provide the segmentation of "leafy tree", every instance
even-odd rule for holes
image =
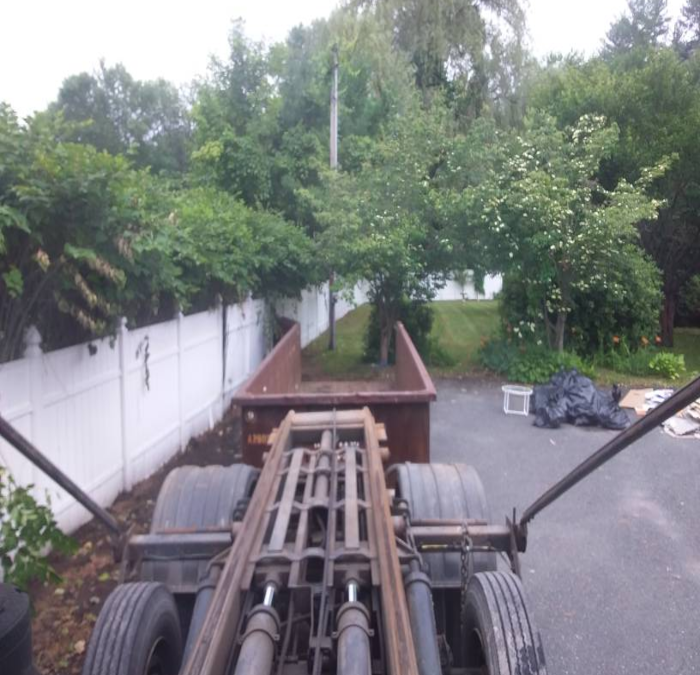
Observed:
[[[674,46],[681,56],[688,58],[697,48],[700,44],[700,0],[687,0],[681,11],[681,17],[675,26],[673,40]]]
[[[518,42],[524,30],[524,13],[518,0],[486,0],[480,3],[469,0],[412,0],[406,3],[395,0],[351,0],[348,5],[373,10],[392,30],[397,47],[409,55],[415,67],[416,84],[423,92],[454,82],[458,88],[466,86],[466,95],[475,114],[479,114],[488,86],[487,48],[495,35],[499,35],[499,30],[492,16],[506,22]]]
[[[646,171],[636,186],[623,181],[609,190],[595,180],[601,161],[612,153],[618,138],[617,126],[606,126],[602,118],[584,115],[575,126],[560,131],[552,117],[536,115],[527,122],[523,135],[497,136],[499,145],[493,153],[491,163],[483,169],[483,178],[464,191],[461,202],[471,217],[471,225],[462,229],[461,236],[468,241],[480,222],[491,251],[491,264],[518,279],[525,286],[534,332],[536,320],[552,348],[563,352],[568,319],[575,307],[575,296],[596,289],[607,289],[614,283],[615,257],[624,249],[630,257],[642,253],[632,245],[639,236],[633,225],[643,219],[652,217],[658,205],[644,196],[642,189],[661,171]]]
[[[95,74],[83,73],[69,77],[63,83],[55,103],[49,107],[52,112],[61,112],[67,121],[77,123],[71,126],[67,140],[89,144],[113,154],[126,154],[141,168],[151,167],[155,172],[180,173],[186,169],[188,159],[190,130],[187,110],[180,94],[173,85],[164,80],[148,81],[136,81],[121,64],[109,67],[103,61]]]
[[[327,197],[316,217],[325,229],[319,240],[320,249],[326,257],[328,267],[336,270],[345,286],[352,287],[359,281],[367,281],[369,298],[376,308],[380,334],[380,363],[388,363],[391,334],[402,303],[407,299],[419,301],[430,300],[449,266],[451,247],[433,210],[431,191],[431,181],[444,149],[444,120],[439,108],[424,112],[415,107],[391,121],[382,137],[375,142],[359,172],[327,173],[325,185]]]
[[[0,269],[0,362],[18,356],[24,331],[31,322],[38,325],[46,346],[53,348],[110,332],[121,315],[137,325],[172,316],[176,308],[201,309],[210,306],[218,294],[233,302],[251,292],[265,296],[296,293],[314,279],[312,243],[303,232],[277,215],[248,208],[231,195],[212,188],[175,189],[145,170],[136,172],[125,158],[98,151],[89,145],[56,141],[66,135],[66,128],[50,116],[40,115],[22,126],[9,108],[0,106]]]
[[[613,185],[622,178],[630,182],[638,179],[644,167],[652,166],[669,156],[673,158],[668,171],[649,186],[650,194],[663,204],[655,218],[642,220],[639,224],[643,244],[663,273],[664,309],[662,315],[662,335],[665,345],[672,346],[674,321],[679,294],[685,283],[700,270],[700,138],[695,131],[700,119],[700,95],[698,62],[695,57],[685,61],[670,49],[664,48],[649,53],[641,63],[622,61],[605,62],[597,58],[585,63],[567,60],[544,72],[533,89],[533,104],[544,108],[556,116],[560,125],[570,124],[581,114],[601,114],[617,122],[621,130],[620,141],[609,158],[603,161],[598,175],[603,185]]]
[[[628,0],[627,7],[627,13],[612,24],[607,34],[604,51],[607,55],[612,56],[626,53],[638,48],[645,49],[660,45],[668,32],[669,19],[667,15],[667,0]]]
[[[318,229],[307,191],[319,187],[321,174],[328,164],[329,104],[332,47],[337,44],[340,55],[340,111],[341,129],[340,162],[350,168],[360,166],[362,149],[370,138],[376,136],[387,117],[403,106],[412,88],[407,64],[402,56],[392,52],[390,37],[374,18],[338,11],[328,19],[293,28],[285,43],[269,46],[246,39],[242,24],[235,24],[230,37],[231,53],[227,60],[213,62],[207,79],[199,86],[193,112],[195,123],[195,173],[202,183],[211,184],[238,196],[249,206],[259,205],[280,212],[289,220],[303,226],[311,233]]]
[[[0,231],[2,238],[0,265],[0,302],[1,361],[15,356],[28,322],[38,323],[47,343],[60,343],[67,324],[76,324],[85,336],[106,331],[108,318],[114,315],[114,304],[127,282],[126,269],[129,263],[129,242],[139,221],[140,197],[146,176],[131,170],[125,159],[99,152],[87,145],[56,142],[64,133],[64,127],[56,125],[50,117],[40,115],[21,126],[13,112],[5,106],[0,108],[0,146],[4,160],[0,166]]]

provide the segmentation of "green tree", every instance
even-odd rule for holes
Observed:
[[[327,173],[324,188],[327,197],[319,205],[318,219],[325,229],[319,239],[320,250],[329,269],[335,269],[345,286],[351,288],[359,281],[367,282],[369,298],[376,308],[380,334],[380,363],[388,363],[390,338],[402,304],[406,300],[425,301],[430,299],[449,268],[452,249],[433,208],[432,179],[441,161],[446,141],[444,116],[439,108],[423,112],[415,106],[390,122],[384,134],[375,142],[359,172]]]
[[[611,155],[618,138],[617,126],[606,126],[602,118],[584,115],[575,126],[560,131],[552,117],[537,114],[528,121],[522,135],[500,136],[490,164],[484,168],[482,178],[466,189],[459,200],[471,216],[461,233],[462,239],[471,240],[475,229],[482,229],[495,268],[507,273],[525,286],[529,305],[552,349],[563,352],[568,318],[574,309],[576,295],[597,288],[605,289],[614,281],[615,257],[624,249],[630,257],[642,253],[631,245],[639,236],[633,225],[643,219],[652,217],[658,205],[644,195],[642,189],[661,171],[645,171],[637,186],[621,181],[613,189],[607,189],[595,180],[602,160]]]
[[[627,12],[611,25],[606,37],[604,53],[611,56],[627,53],[635,49],[646,49],[660,45],[668,33],[669,21],[667,14],[667,0],[628,0],[627,7]]]
[[[700,0],[687,0],[681,11],[681,17],[676,24],[674,31],[673,42],[676,49],[682,56],[686,58],[693,54],[700,44]]]
[[[409,56],[415,68],[416,83],[423,92],[454,83],[455,91],[466,88],[465,102],[472,113],[478,116],[487,98],[489,81],[488,48],[497,35],[503,40],[504,33],[491,18],[496,17],[506,24],[513,39],[519,43],[524,31],[524,12],[518,0],[487,0],[483,2],[468,0],[411,0],[407,3],[396,0],[350,0],[349,6],[370,9],[391,28],[396,46]]]
[[[671,49],[662,48],[648,54],[642,61],[632,63],[624,59],[607,62],[595,58],[587,62],[565,60],[543,72],[533,88],[532,104],[547,110],[557,118],[560,126],[571,124],[579,115],[590,114],[604,115],[617,123],[621,130],[620,139],[611,156],[602,162],[598,177],[607,187],[622,179],[632,182],[639,178],[644,167],[653,166],[667,157],[674,157],[669,170],[649,186],[649,194],[663,203],[656,218],[640,220],[639,226],[644,246],[663,273],[664,308],[662,316],[662,337],[666,346],[672,346],[674,320],[680,291],[687,281],[700,270],[700,138],[696,132],[700,119],[700,61],[695,57],[685,60]]]
[[[190,132],[188,113],[184,102],[176,87],[164,80],[136,81],[121,64],[109,67],[102,61],[95,74],[83,73],[69,77],[63,83],[56,101],[49,107],[52,112],[61,112],[67,121],[77,123],[71,126],[66,140],[89,144],[113,154],[126,154],[140,168],[150,167],[154,172],[181,173],[187,168]]]
[[[176,309],[197,310],[211,306],[218,295],[235,302],[250,292],[261,296],[294,295],[314,279],[312,243],[303,231],[275,214],[249,208],[231,195],[213,188],[174,189],[169,183],[145,170],[135,171],[123,156],[112,156],[89,145],[57,141],[71,131],[50,115],[40,115],[21,125],[9,107],[0,106],[0,291],[0,362],[18,356],[24,331],[31,322],[38,326],[47,347],[54,348],[109,333],[122,315],[137,325],[171,317]]]

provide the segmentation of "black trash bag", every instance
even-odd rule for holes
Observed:
[[[629,417],[618,405],[620,394],[619,388],[614,388],[612,394],[598,391],[592,381],[579,373],[575,368],[569,371],[561,371],[552,376],[548,385],[535,386],[533,394],[533,411],[535,415],[535,427],[558,428],[564,421],[579,426],[599,425],[609,429],[621,430],[630,425]]]
[[[551,384],[534,387],[532,409],[536,416],[534,424],[539,427],[558,428],[562,423],[566,421],[566,407],[562,400],[561,388]]]

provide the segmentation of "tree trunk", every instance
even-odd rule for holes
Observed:
[[[671,292],[666,291],[664,295],[664,303],[661,316],[662,342],[665,347],[673,347],[674,341],[674,328],[676,305],[676,296]]]
[[[564,337],[566,324],[567,314],[560,311],[557,315],[555,330],[555,343],[554,348],[560,353],[564,351]]]
[[[387,366],[389,362],[389,351],[391,335],[391,327],[388,321],[380,321],[380,359],[379,366]]]

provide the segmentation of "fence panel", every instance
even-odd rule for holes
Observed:
[[[115,338],[95,341],[48,353],[41,353],[40,337],[33,328],[28,332],[25,358],[0,365],[0,413],[100,504],[110,505],[119,492],[152,474],[195,435],[219,420],[232,395],[264,358],[269,340],[265,326],[265,302],[250,298],[241,304],[185,316],[131,331],[123,323]],[[57,519],[63,530],[72,531],[90,518],[88,512],[7,444],[0,442],[0,463],[8,467],[19,484],[35,484],[35,494],[40,500],[48,489]],[[321,334],[328,326],[328,290],[326,286],[305,290],[301,299],[280,301],[277,312],[300,322],[304,346]],[[342,300],[335,306],[338,319],[355,306]]]
[[[136,329],[125,334],[125,357],[124,370],[125,386],[123,427],[126,434],[126,455],[125,488],[130,488],[134,483],[147,477],[170,457],[180,444],[180,432],[179,370],[178,361],[179,357],[177,321],[175,320]]]
[[[214,426],[215,421],[222,415],[223,341],[223,307],[213,310],[180,318],[180,367],[181,379],[179,388],[181,402],[181,442],[183,446],[190,437]]]
[[[262,300],[247,299],[244,303],[227,307],[225,353],[224,394],[224,403],[227,405],[234,393],[263,359],[267,350],[267,337],[265,333],[265,306]]]

